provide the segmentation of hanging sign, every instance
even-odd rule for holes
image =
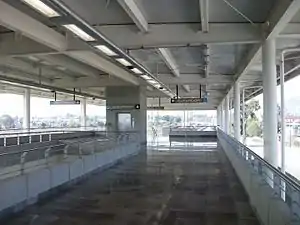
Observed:
[[[137,104],[133,105],[121,105],[107,106],[107,109],[110,110],[132,110],[134,109],[139,110],[140,108],[140,104]]]
[[[149,110],[164,110],[164,106],[151,106],[146,108]]]
[[[80,104],[80,100],[64,100],[60,101],[50,101],[50,105],[78,105]]]
[[[172,98],[171,101],[171,103],[185,104],[186,102],[186,104],[197,103],[207,103],[207,98]]]

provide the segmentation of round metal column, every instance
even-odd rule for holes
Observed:
[[[229,131],[229,98],[228,94],[225,98],[224,105],[224,111],[225,117],[224,115],[225,119],[224,117],[225,120],[224,123],[224,129],[225,133],[227,133],[228,135]]]
[[[235,82],[234,87],[234,136],[236,139],[240,141],[241,126],[240,121],[240,90],[240,86],[239,82]]]
[[[276,78],[276,58],[275,39],[267,40],[263,43],[262,50],[262,57],[263,79],[263,122],[264,152],[264,158],[270,163],[276,167],[278,166],[277,138],[277,94],[276,89],[277,85]]]
[[[30,127],[30,89],[28,88],[25,89],[24,98],[24,114],[23,127],[24,129],[28,129],[29,131]]]

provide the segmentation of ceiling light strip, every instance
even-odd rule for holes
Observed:
[[[107,47],[109,49],[115,54],[108,56],[118,56],[123,58],[129,62],[130,63],[131,63],[134,68],[130,70],[137,75],[147,75],[151,77],[154,77],[151,72],[146,69],[143,65],[138,62],[133,58],[112,42],[95,28],[92,26],[87,22],[81,18],[75,13],[64,3],[60,0],[51,0],[51,5],[55,6],[55,8],[59,9],[59,13],[64,14],[62,15],[67,15],[72,19],[77,21],[76,24],[84,26],[86,31],[91,31],[87,33],[95,34],[93,36],[102,41],[103,45]],[[160,81],[159,82],[163,88],[164,87],[172,93],[171,89],[170,89],[164,84]],[[89,41],[92,39],[88,40]]]
[[[91,41],[96,41],[96,39],[92,37],[92,36],[88,34],[76,25],[74,24],[67,24],[62,26],[64,27],[70,31],[83,40],[88,42]]]
[[[39,0],[21,0],[25,3],[36,10],[37,11],[41,13],[50,18],[57,17],[58,17],[61,15],[43,2]]]

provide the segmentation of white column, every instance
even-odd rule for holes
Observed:
[[[281,97],[281,166],[281,171],[285,173],[285,139],[286,135],[285,129],[286,131],[285,114],[285,79],[284,72],[285,74],[284,67],[284,54],[283,52],[281,57],[280,74],[280,78],[281,94],[280,99]]]
[[[263,124],[264,130],[263,128],[264,144],[264,158],[270,163],[277,168],[278,164],[277,137],[277,96],[276,89],[277,85],[276,80],[276,55],[275,40],[267,40],[263,43],[262,50],[262,57],[263,79]]]
[[[224,110],[223,104],[223,100],[220,104],[220,116],[221,120],[220,123],[220,127],[223,131],[224,127],[224,115],[223,108]]]
[[[224,105],[224,129],[225,133],[229,134],[229,97],[228,94],[225,98]]]
[[[234,87],[234,137],[238,140],[240,141],[240,135],[241,131],[240,126],[241,126],[240,121],[240,86],[239,82],[235,82]]]
[[[245,146],[246,142],[246,120],[245,116],[246,118],[245,111],[245,87],[242,92],[242,113],[243,111],[242,116],[242,121],[243,125],[242,123],[243,129],[243,139],[242,141]]]
[[[217,126],[220,126],[221,124],[221,113],[220,106],[218,106],[217,109]]]
[[[30,129],[30,89],[28,88],[26,88],[24,94],[24,112],[23,125],[23,129]]]
[[[86,127],[86,98],[85,96],[81,102],[81,127],[85,129]]]

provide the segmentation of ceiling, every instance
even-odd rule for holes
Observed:
[[[147,85],[148,105],[158,104],[158,97],[166,109],[180,109],[183,105],[171,105],[168,94],[150,85],[137,74],[96,49],[91,45],[77,37],[62,26],[67,20],[82,26],[78,19],[82,19],[112,45],[139,68],[143,68],[166,90],[176,94],[176,86],[180,97],[199,97],[201,91],[208,94],[208,103],[196,104],[188,107],[196,109],[216,109],[226,94],[230,92],[235,81],[240,81],[242,88],[246,87],[246,97],[250,98],[261,93],[262,77],[261,54],[261,46],[264,39],[275,38],[279,61],[280,52],[286,48],[299,46],[300,42],[300,1],[280,0],[153,0],[56,0],[51,2],[60,2],[70,14],[56,18],[48,18],[20,0],[0,0],[0,60],[0,81],[49,89],[70,92],[75,90],[78,95],[99,99],[105,99],[105,86]],[[300,64],[298,55],[293,53],[293,58],[286,62],[286,68],[290,69]],[[286,77],[290,79],[299,73],[295,70]],[[46,4],[52,5],[50,0],[41,0]]]

